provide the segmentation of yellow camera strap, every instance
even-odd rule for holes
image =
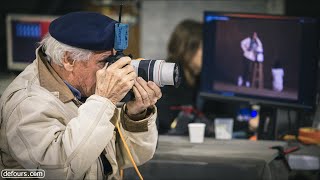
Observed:
[[[129,148],[126,142],[120,129],[119,121],[118,123],[117,121],[116,126],[117,128],[121,139],[127,152],[131,162],[132,163],[134,168],[140,179],[141,180],[143,180],[143,178],[133,158]],[[120,173],[120,175],[123,180],[123,171],[121,168]]]

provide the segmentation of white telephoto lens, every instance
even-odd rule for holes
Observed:
[[[152,81],[156,83],[159,87],[162,87],[166,85],[169,85],[177,87],[179,86],[181,78],[180,75],[180,71],[179,66],[175,63],[166,62],[165,60],[133,60],[132,59],[131,64],[134,68],[134,69],[138,76],[142,77],[144,80],[148,81]]]

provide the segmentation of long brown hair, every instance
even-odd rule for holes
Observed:
[[[182,21],[177,25],[172,33],[167,47],[168,55],[167,61],[171,62],[178,63],[181,65],[184,70],[185,75],[190,77],[192,73],[189,71],[191,71],[188,65],[189,64],[196,53],[202,42],[202,23],[195,20],[190,19],[186,19]],[[194,81],[193,78],[192,81]]]

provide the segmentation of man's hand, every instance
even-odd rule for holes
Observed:
[[[160,99],[162,95],[161,90],[153,81],[146,82],[143,78],[139,77],[137,77],[133,87],[133,90],[135,98],[133,101],[129,101],[127,104],[127,112],[126,112],[129,117],[132,116],[143,113],[147,108],[152,106],[156,104],[159,98]]]
[[[108,63],[106,64],[104,68],[97,71],[96,76],[97,80],[96,81],[96,87],[95,94],[108,98],[114,104],[121,101],[128,92],[133,87],[135,79],[137,76],[135,72],[133,67],[130,65],[131,59],[132,58],[127,57],[123,57],[118,60],[109,66],[108,67]]]

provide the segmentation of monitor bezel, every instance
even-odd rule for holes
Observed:
[[[200,81],[200,90],[199,95],[204,98],[209,99],[222,101],[239,102],[243,102],[251,104],[257,104],[269,106],[286,107],[302,109],[314,109],[316,104],[316,86],[314,86],[314,101],[308,104],[304,104],[304,102],[301,102],[300,91],[301,82],[299,82],[298,96],[297,100],[284,99],[284,98],[275,99],[271,97],[266,97],[239,93],[227,92],[222,92],[217,90],[213,90],[213,92],[207,92],[203,90],[203,85]],[[204,18],[203,20],[206,24],[206,17],[210,15],[215,16],[224,16],[232,18],[243,18],[260,19],[283,20],[296,20],[303,19],[316,20],[318,24],[318,32],[319,30],[319,19],[314,17],[290,16],[269,14],[255,13],[240,13],[230,12],[232,13],[227,12],[209,11],[204,11]],[[300,58],[298,63],[302,63],[303,60]],[[203,49],[205,49],[205,45],[203,41]],[[205,55],[203,51],[203,59],[204,61]],[[318,37],[318,44],[320,44],[319,41],[319,34]],[[317,76],[317,71],[315,71],[315,76]],[[201,74],[201,82],[203,75]],[[301,74],[299,74],[299,78],[301,78]],[[319,53],[319,47],[317,47],[318,51]]]

